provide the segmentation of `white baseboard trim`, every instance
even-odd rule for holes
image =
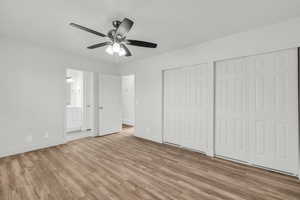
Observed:
[[[82,129],[82,127],[79,127],[75,128],[71,128],[66,130],[67,133],[75,132],[83,130]]]
[[[249,166],[251,166],[257,168],[263,169],[265,170],[274,172],[286,175],[295,177],[299,177],[298,175],[293,173],[277,170],[275,169],[262,166],[253,164],[254,163],[239,160],[223,156],[215,154],[214,158],[219,158],[225,160],[226,160],[237,163],[243,164]]]
[[[138,135],[134,134],[135,137],[139,138],[153,142],[157,143],[164,144],[163,141],[159,140],[151,139],[153,138],[148,138]]]
[[[206,155],[210,157],[215,157],[215,155],[213,151],[211,151],[207,150]]]
[[[34,145],[24,145],[23,147],[15,148],[10,148],[8,149],[4,152],[0,152],[0,158],[9,156],[16,155],[24,153],[33,151],[42,149],[51,147],[60,145],[65,143],[62,141],[60,142],[55,142],[46,144]]]
[[[127,125],[134,126],[135,125],[134,121],[130,120],[123,119],[122,122],[122,123]]]
[[[71,141],[80,139],[88,137],[90,137],[94,136],[94,132],[92,131],[77,131],[79,132],[75,132],[67,133],[66,135],[66,139],[65,137],[66,142],[70,142]]]
[[[123,130],[120,128],[118,129],[111,129],[102,131],[100,132],[99,130],[99,136],[102,136],[111,134],[120,132]]]

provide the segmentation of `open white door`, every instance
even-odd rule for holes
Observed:
[[[120,76],[112,75],[108,75],[100,74],[99,77],[99,131],[99,135],[105,135],[113,133],[120,132],[122,128],[122,122],[121,89],[121,78]]]
[[[93,124],[94,118],[94,111],[93,113],[94,107],[94,82],[93,73],[91,72],[84,72],[83,75],[83,130],[86,131],[94,131],[94,122]]]

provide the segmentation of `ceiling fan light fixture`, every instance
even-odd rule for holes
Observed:
[[[99,43],[87,47],[87,49],[95,49],[101,47],[107,46],[106,50],[105,51],[110,55],[118,54],[120,56],[124,56],[128,57],[132,56],[132,54],[127,46],[128,45],[140,47],[152,48],[156,48],[157,44],[149,42],[143,41],[138,40],[126,39],[128,33],[131,29],[134,23],[133,21],[127,18],[125,18],[121,21],[117,20],[113,21],[113,27],[115,27],[106,34],[104,34],[100,32],[94,30],[74,23],[70,23],[70,25],[74,27],[90,33],[111,40],[104,42]]]
[[[114,46],[110,45],[106,48],[106,52],[110,55],[113,55],[114,54],[113,47]]]
[[[126,54],[126,50],[125,52],[124,48],[120,48],[120,51],[118,53],[119,56],[125,56]]]
[[[119,53],[121,48],[119,43],[115,42],[112,47],[114,53]]]

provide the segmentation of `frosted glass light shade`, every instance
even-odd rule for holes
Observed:
[[[120,44],[119,44],[115,42],[112,47],[114,53],[119,53],[120,49],[121,49]]]
[[[124,49],[122,48],[120,48],[119,53],[118,52],[119,56],[124,56],[126,53]]]
[[[114,51],[113,52],[113,48],[110,44],[106,49],[106,51],[109,55],[113,55]]]

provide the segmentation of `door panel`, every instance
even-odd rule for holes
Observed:
[[[297,49],[290,49],[277,52],[217,62],[216,69],[216,154],[219,155],[251,163],[261,166],[274,169],[296,174],[298,166],[298,86],[297,68]]]
[[[248,151],[249,145],[248,146],[249,137],[248,133],[249,119],[248,113],[249,109],[248,103],[249,91],[248,86],[249,82],[247,78],[247,71],[246,66],[242,64],[242,60],[237,59],[230,62],[227,61],[217,62],[216,67],[216,109],[216,123],[215,141],[216,139],[215,148],[216,154],[242,161],[248,161],[249,155]]]
[[[188,148],[200,151],[207,152],[208,140],[208,135],[213,134],[213,124],[212,120],[213,110],[213,100],[209,98],[213,95],[213,89],[212,85],[213,81],[213,72],[208,64],[204,64],[194,67],[190,67],[173,70],[164,71],[164,142],[176,144]]]
[[[94,118],[94,80],[93,75],[95,75],[91,72],[84,72],[83,75],[84,76],[83,85],[84,90],[83,91],[84,95],[83,96],[83,130],[85,130],[92,131],[94,128],[94,122],[93,124]]]
[[[105,75],[101,74],[99,77],[99,95],[100,93],[99,102],[99,121],[100,119],[99,126],[99,135],[104,135],[113,133],[120,132],[122,127],[121,96],[121,78],[120,76],[110,75]]]

